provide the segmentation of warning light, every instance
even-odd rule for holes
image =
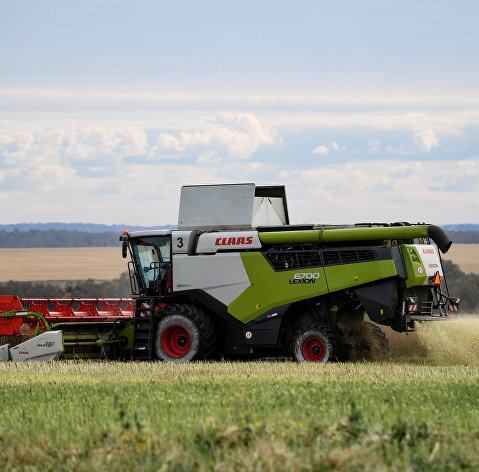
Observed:
[[[434,278],[434,285],[436,286],[440,286],[441,284],[440,274],[439,271],[437,271]]]

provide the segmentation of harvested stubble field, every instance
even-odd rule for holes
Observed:
[[[234,362],[181,364],[100,362],[0,363],[1,390],[0,395],[0,465],[3,470],[275,470],[479,470],[479,320],[472,318],[423,326],[415,335],[392,337],[393,353],[390,359],[326,365],[300,365],[289,362]]]
[[[62,248],[36,248],[14,249],[0,249],[0,282],[6,282],[11,280],[20,281],[27,281],[84,280],[88,279],[103,280],[109,280],[119,277],[121,273],[127,271],[127,262],[121,256],[121,251],[120,247]],[[454,261],[465,272],[472,272],[479,273],[479,244],[458,244],[452,246],[451,250],[443,258]]]
[[[119,277],[121,273],[127,271],[127,261],[121,257],[121,247],[90,247],[88,248],[33,248],[11,249],[0,249],[0,282],[6,282],[10,280],[19,281],[29,281],[84,280],[88,279],[103,280],[109,280]]]
[[[459,266],[462,271],[466,273],[479,273],[479,244],[453,244],[447,254],[442,257],[447,260],[450,260]]]

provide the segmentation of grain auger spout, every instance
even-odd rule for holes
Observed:
[[[393,224],[386,226],[368,226],[358,225],[347,227],[326,227],[318,226],[308,230],[276,231],[271,231],[260,233],[260,239],[263,244],[272,244],[285,243],[296,244],[315,243],[319,244],[336,243],[363,242],[368,241],[390,241],[396,245],[398,241],[418,239],[430,239],[438,246],[442,253],[446,253],[452,244],[452,242],[445,232],[439,226],[429,225],[405,225],[397,226]]]

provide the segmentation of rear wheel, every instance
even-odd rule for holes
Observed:
[[[370,336],[370,351],[377,354],[382,357],[390,357],[391,351],[389,340],[385,332],[376,324],[369,322],[365,322],[365,328],[368,332]]]
[[[176,362],[184,362],[205,359],[211,355],[215,347],[216,338],[213,326],[207,315],[200,309],[192,305],[175,304],[171,304],[164,309],[161,318],[158,323],[154,343],[155,354],[157,358],[165,361]]]
[[[325,363],[329,361],[340,359],[340,345],[339,334],[332,328],[328,325],[320,323],[314,322],[300,327],[293,337],[292,350],[294,359],[298,362],[308,362]]]
[[[390,353],[389,339],[381,327],[373,323],[365,321],[361,322],[353,322],[349,323],[343,322],[341,325],[341,330],[343,333],[343,340],[345,349],[348,353],[347,360],[357,361],[358,360],[377,360],[388,357]]]

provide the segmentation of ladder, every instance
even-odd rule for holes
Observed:
[[[153,358],[153,340],[155,299],[147,298],[139,298],[135,300],[133,323],[134,330],[131,356],[132,360],[148,360]]]

